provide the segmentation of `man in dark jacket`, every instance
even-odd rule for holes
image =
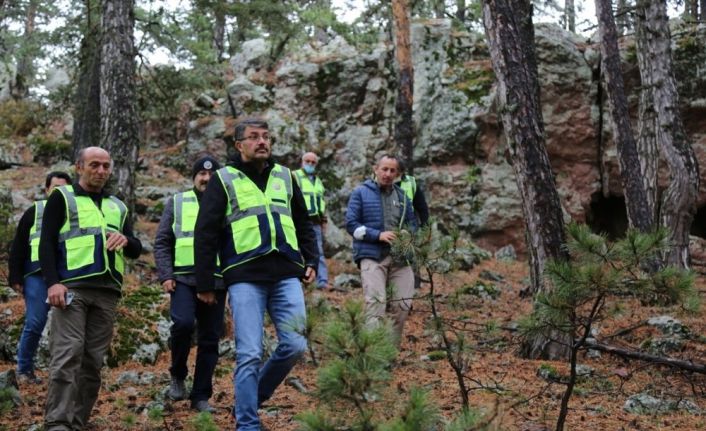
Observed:
[[[215,276],[218,254],[224,282],[228,289],[236,341],[235,412],[238,430],[260,430],[260,422],[257,412],[259,405],[270,397],[306,349],[306,339],[301,333],[306,317],[303,291],[300,282],[312,283],[315,279],[318,260],[317,246],[302,193],[289,169],[271,160],[271,145],[267,122],[259,119],[245,119],[235,126],[235,147],[238,153],[227,166],[217,171],[208,184],[201,203],[195,230],[195,260],[198,298],[207,303],[215,302]],[[265,364],[260,368],[263,353],[262,340],[265,309],[276,327],[279,344]]]
[[[89,147],[80,151],[75,167],[79,178],[76,184],[56,188],[48,198],[44,213],[39,250],[40,265],[48,290],[48,302],[55,307],[52,313],[49,338],[51,357],[49,384],[46,401],[44,429],[48,431],[84,429],[100,389],[103,360],[112,338],[117,304],[120,297],[126,257],[138,258],[142,248],[140,241],[134,237],[127,208],[123,202],[105,192],[104,187],[112,172],[112,161],[108,152],[98,147]]]
[[[353,237],[354,260],[360,268],[368,319],[374,321],[384,318],[386,307],[389,301],[397,342],[401,342],[404,324],[408,316],[414,291],[414,276],[410,264],[403,258],[390,256],[391,244],[396,238],[396,230],[406,229],[416,231],[416,219],[410,201],[395,183],[398,173],[398,159],[391,155],[382,155],[374,165],[375,181],[367,180],[353,191],[349,200],[346,215],[346,229]],[[386,286],[392,285],[392,297],[387,298]]]
[[[25,304],[25,320],[17,350],[18,378],[19,382],[40,383],[40,379],[34,374],[34,359],[48,316],[49,306],[46,302],[47,296],[47,287],[41,275],[38,256],[42,217],[47,200],[38,200],[29,208],[25,212],[19,222],[11,248],[8,261],[9,273],[9,283],[12,289],[23,295]],[[48,174],[45,181],[45,193],[48,197],[55,187],[70,184],[72,179],[66,172],[54,171]]]
[[[185,379],[188,373],[187,361],[191,347],[191,338],[195,323],[198,320],[197,351],[193,384],[190,396],[191,407],[199,411],[214,411],[207,401],[212,395],[212,378],[218,359],[218,343],[222,332],[225,301],[225,291],[221,281],[217,278],[216,305],[210,305],[198,300],[196,290],[196,278],[194,270],[194,228],[202,196],[212,175],[220,166],[213,157],[205,156],[196,161],[192,169],[193,189],[176,194],[168,200],[164,208],[155,240],[154,254],[159,279],[165,292],[170,293],[170,313],[172,322],[170,343],[171,353],[171,383],[167,395],[174,400],[186,399]]]

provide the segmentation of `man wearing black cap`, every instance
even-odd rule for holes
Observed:
[[[165,292],[170,293],[171,335],[171,383],[167,395],[174,400],[186,399],[185,379],[188,373],[187,363],[195,321],[198,321],[198,345],[193,384],[190,395],[191,407],[199,411],[214,411],[207,401],[212,396],[212,378],[218,357],[218,344],[223,326],[224,309],[226,292],[221,281],[216,283],[215,302],[211,305],[197,299],[197,284],[194,269],[194,229],[202,195],[213,173],[221,167],[213,157],[205,156],[196,161],[192,168],[193,189],[188,191],[175,194],[165,205],[155,240],[154,254],[159,278]],[[220,273],[217,268],[216,279],[220,280]]]

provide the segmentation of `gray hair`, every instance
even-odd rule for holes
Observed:
[[[236,124],[234,131],[234,141],[241,141],[245,139],[245,131],[247,127],[259,128],[262,129],[269,130],[268,123],[264,119],[252,117],[250,117],[242,120]]]

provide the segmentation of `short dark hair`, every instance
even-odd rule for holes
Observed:
[[[48,174],[47,175],[45,181],[45,188],[49,187],[53,178],[59,178],[63,179],[68,183],[66,184],[71,184],[72,180],[68,173],[61,171],[53,171]]]
[[[248,117],[238,122],[235,127],[234,132],[234,141],[242,141],[245,137],[245,131],[247,127],[251,127],[264,129],[269,130],[268,123],[264,119],[253,117]]]

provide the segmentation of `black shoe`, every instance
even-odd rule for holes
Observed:
[[[196,401],[192,401],[191,406],[191,408],[197,411],[202,412],[207,412],[212,414],[216,412],[216,409],[209,404],[207,400],[200,400]]]
[[[18,373],[17,378],[18,383],[21,384],[37,385],[42,383],[42,380],[33,373],[35,372],[30,372],[26,373]]]
[[[186,391],[184,380],[178,379],[172,376],[170,386],[166,394],[167,397],[174,401],[178,401],[186,399],[187,396]]]

